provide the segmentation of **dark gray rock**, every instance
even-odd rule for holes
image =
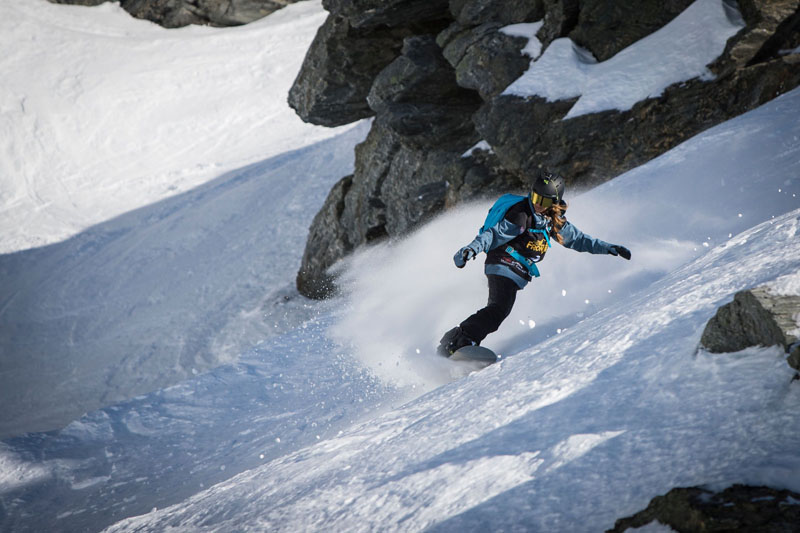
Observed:
[[[289,93],[288,103],[304,121],[325,126],[337,126],[350,123],[373,115],[366,98],[375,78],[401,51],[404,38],[410,35],[410,30],[382,28],[374,30],[353,29],[346,18],[330,15],[320,28],[307,53],[301,69]]]
[[[567,36],[575,27],[578,21],[580,12],[579,7],[579,0],[544,0],[545,8],[544,24],[537,34],[538,39],[540,40],[544,49],[554,40],[558,38]]]
[[[483,99],[487,100],[501,92],[527,70],[531,59],[520,52],[528,42],[525,38],[509,36],[499,31],[503,26],[499,23],[491,22],[467,29],[455,24],[439,35],[437,42],[443,49],[444,56],[455,69],[456,79],[459,86],[477,91]]]
[[[49,0],[51,3],[58,4],[79,5],[82,6],[97,6],[112,0]]]
[[[298,0],[119,0],[121,7],[135,17],[148,20],[168,28],[175,28],[195,24],[217,26],[233,26],[245,24],[264,17]],[[49,0],[54,3],[86,5],[94,6],[105,2],[107,0]]]
[[[730,71],[770,60],[779,57],[782,50],[796,49],[800,44],[800,2],[796,0],[779,0],[772,2],[761,0],[740,0],[739,5],[747,26],[735,38],[730,41],[721,59],[710,67],[715,74],[724,75]]]
[[[512,2],[505,0],[450,0],[450,11],[456,22],[463,27],[477,26],[486,23],[496,22],[502,25],[524,22],[534,22],[542,19],[545,13],[544,0],[519,0]]]
[[[440,105],[465,104],[475,105],[480,102],[471,91],[464,90],[455,83],[452,69],[445,60],[440,49],[432,35],[426,35],[406,38],[401,55],[385,68],[375,79],[367,100],[371,108],[378,113],[386,111],[394,104],[421,102]]]
[[[575,28],[569,33],[569,37],[579,45],[589,50],[598,61],[605,61],[623,49],[664,26],[689,6],[695,0],[642,0],[635,2],[620,2],[616,0],[582,0],[579,17]]]
[[[479,97],[472,91],[465,90],[456,84],[453,70],[445,60],[433,36],[429,35],[406,39],[401,56],[385,68],[376,78],[367,99],[370,106],[378,115],[378,122],[402,136],[402,142],[422,148],[435,146],[441,149],[455,144],[457,148],[476,140],[471,117],[482,103]]]
[[[447,0],[323,0],[323,7],[332,14],[346,18],[354,28],[401,27],[413,27],[420,24],[426,24],[432,21],[449,19],[449,9]]]
[[[671,489],[666,495],[655,497],[646,509],[630,517],[617,520],[613,529],[607,530],[607,533],[622,533],[630,529],[636,529],[657,522],[679,532],[729,532],[752,533],[788,533],[800,531],[800,494],[787,490],[739,485],[734,485],[718,493],[696,487]]]
[[[346,232],[341,232],[337,224],[340,220],[344,207],[345,198],[352,184],[352,175],[341,179],[330,192],[323,207],[316,215],[311,226],[308,243],[314,243],[313,247],[307,244],[302,261],[302,266],[297,275],[296,284],[300,292],[312,298],[322,299],[335,291],[334,277],[326,271],[335,261],[352,251],[354,247]],[[331,221],[337,222],[331,225]]]
[[[800,371],[800,345],[796,345],[791,349],[788,359],[787,357],[787,362],[790,366],[796,370]]]
[[[347,18],[331,14],[318,31],[289,94],[288,103],[304,121],[325,126],[338,126],[374,115],[366,100],[375,79],[381,71],[402,53],[404,39],[415,34],[437,33],[443,27],[439,21],[416,21],[412,27],[391,27],[379,25],[373,28],[355,28]]]
[[[708,322],[701,338],[701,346],[713,353],[737,352],[751,346],[770,346],[779,345],[786,351],[799,340],[794,332],[798,327],[794,317],[800,314],[800,296],[782,295],[773,294],[766,285],[739,292],[734,296],[733,301],[719,308],[716,314]]]

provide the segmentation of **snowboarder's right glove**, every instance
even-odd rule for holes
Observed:
[[[468,260],[476,257],[476,253],[473,249],[467,246],[460,249],[455,255],[453,259],[456,267],[463,268]]]
[[[627,260],[631,260],[631,253],[628,249],[623,246],[617,245],[612,245],[608,253],[615,256],[619,256]]]

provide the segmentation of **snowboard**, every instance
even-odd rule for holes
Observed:
[[[451,355],[449,359],[453,361],[459,361],[468,363],[478,369],[482,369],[496,362],[497,358],[496,354],[491,350],[485,347],[468,345],[459,349]]]

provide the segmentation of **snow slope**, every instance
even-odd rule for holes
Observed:
[[[237,361],[174,386],[87,414],[61,431],[48,434],[36,433],[4,440],[0,447],[0,531],[60,532],[97,531],[125,517],[140,514],[181,501],[205,488],[304,446],[333,437],[356,422],[375,415],[400,402],[403,397],[372,376],[349,355],[326,338],[324,332],[331,320],[330,306],[316,307],[306,321],[298,313],[294,318],[301,326],[265,341],[243,353]]]
[[[712,355],[696,349],[704,323],[738,290],[780,278],[776,286],[797,288],[800,266],[800,210],[797,199],[800,157],[800,89],[700,135],[652,162],[574,199],[570,211],[607,214],[595,219],[605,232],[615,231],[631,245],[633,261],[585,256],[571,256],[571,262],[592,261],[570,270],[556,260],[530,292],[537,293],[558,276],[557,290],[590,277],[592,285],[617,287],[598,311],[558,334],[525,346],[490,368],[439,388],[337,437],[287,455],[210,488],[177,505],[118,523],[107,531],[256,531],[269,530],[432,531],[517,530],[546,531],[598,531],[613,526],[614,520],[644,508],[651,498],[679,485],[724,486],[738,481],[800,490],[800,422],[795,416],[800,390],[779,348],[753,348],[731,355]],[[431,315],[412,298],[395,300],[395,286],[384,296],[403,312],[389,310],[390,317],[412,315],[420,328]],[[463,212],[444,216],[408,240],[419,245],[444,224],[463,228]],[[390,255],[407,267],[420,259],[400,245]],[[385,319],[372,307],[371,325],[383,335]],[[395,273],[398,266],[372,257],[372,266],[387,264],[378,274]],[[386,378],[402,363],[383,360]],[[416,279],[420,293],[432,288],[433,282]],[[445,282],[434,267],[426,279]],[[353,327],[346,317],[337,328]],[[407,322],[392,327],[410,332]],[[541,307],[528,301],[517,308]],[[559,312],[557,296],[550,311]],[[350,302],[356,312],[363,302]]]
[[[46,0],[0,1],[0,114],[0,254],[61,241],[99,222],[190,189],[224,173],[335,135],[337,131],[304,124],[286,104],[287,94],[313,36],[326,15],[318,2],[300,2],[247,26],[226,29],[193,27],[171,30],[131,17],[114,2],[91,8],[50,4]]]
[[[366,135],[366,123],[338,137],[225,174],[200,187],[95,226],[63,242],[36,249],[0,256],[0,352],[8,363],[0,375],[0,403],[4,405],[0,436],[59,428],[88,411],[158,389],[234,359],[259,341],[293,327],[309,313],[293,285],[310,223],[334,182],[353,170],[353,146]]]
[[[275,308],[273,302],[295,296],[292,286],[311,220],[334,182],[353,171],[353,146],[365,136],[367,125],[329,130],[304,124],[286,104],[286,94],[315,31],[326,15],[318,3],[302,2],[245,28],[188,28],[172,31],[132,18],[114,3],[95,9],[36,2],[0,3],[0,43],[13,52],[0,58],[4,75],[0,80],[0,131],[6,157],[0,158],[0,250],[28,248],[0,256],[0,402],[4,407],[0,437],[60,428],[84,413],[168,385],[231,360],[260,341],[308,316],[300,299]]]

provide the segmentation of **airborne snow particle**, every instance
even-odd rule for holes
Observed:
[[[561,292],[562,296],[566,296],[567,291],[564,289],[563,288]]]

